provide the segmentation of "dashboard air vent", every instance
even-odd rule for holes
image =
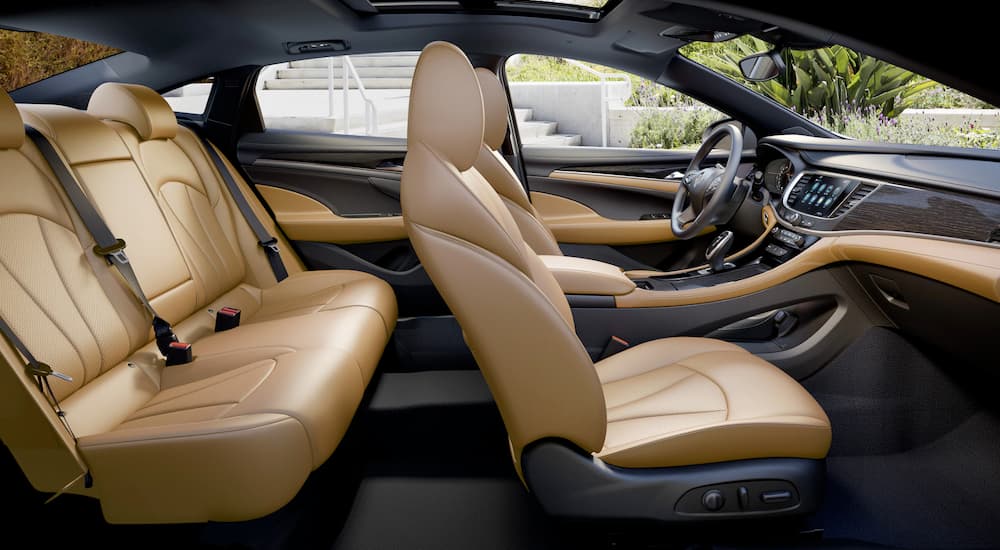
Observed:
[[[844,214],[873,192],[877,187],[876,185],[867,183],[861,183],[843,203],[839,207],[832,215],[833,218]]]

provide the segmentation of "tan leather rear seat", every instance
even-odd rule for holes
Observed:
[[[167,128],[165,114],[154,115],[156,132],[130,141],[125,127],[108,125],[80,111],[52,106],[23,106],[26,121],[51,139],[113,231],[128,242],[127,250],[146,293],[182,339],[195,344],[195,361],[166,369],[151,339],[148,319],[113,268],[91,251],[94,244],[35,146],[25,142],[21,119],[9,97],[0,92],[0,163],[8,177],[0,179],[0,287],[3,293],[0,314],[39,359],[74,377],[74,382],[51,382],[78,440],[75,444],[24,370],[22,358],[0,338],[0,355],[7,367],[0,370],[0,434],[35,487],[46,492],[67,491],[100,498],[106,518],[113,522],[166,522],[249,519],[274,511],[294,496],[310,472],[328,458],[344,435],[396,320],[395,302],[389,286],[369,275],[350,272],[305,272],[285,241],[279,242],[290,277],[277,285],[249,229],[190,131]],[[216,335],[210,309],[225,305],[243,308],[244,325]],[[84,471],[93,473],[93,487],[84,487]],[[248,194],[258,213],[264,209]]]

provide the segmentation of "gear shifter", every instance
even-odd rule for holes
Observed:
[[[705,256],[709,266],[709,271],[714,273],[721,272],[734,267],[733,264],[724,261],[734,241],[734,235],[732,231],[727,230],[722,232],[712,240],[706,250]]]

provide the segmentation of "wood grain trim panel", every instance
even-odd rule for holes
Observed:
[[[581,203],[560,196],[536,192],[531,192],[532,203],[541,216],[543,222],[553,233],[559,242],[577,244],[630,245],[666,242],[677,240],[672,232],[669,220],[614,220],[603,216]],[[702,234],[709,233],[715,230],[713,225],[704,230]]]
[[[265,185],[258,185],[257,188],[275,215],[277,222],[289,239],[337,244],[351,244],[400,240],[407,238],[402,216],[348,218],[336,215],[323,204],[307,196],[284,189]]]
[[[853,208],[835,225],[834,230],[875,230],[917,233],[984,242],[988,242],[992,231],[1000,225],[1000,202],[970,195],[887,184],[883,184]]]
[[[680,184],[677,180],[671,180],[630,176],[561,170],[554,170],[547,176],[554,179],[592,183],[628,188],[649,190],[676,195]]]
[[[1000,302],[1000,248],[906,236],[884,235],[845,235],[824,238],[793,259],[760,275],[712,287],[677,291],[650,291],[636,288],[632,293],[615,298],[617,306],[622,308],[645,307],[664,307],[714,302],[746,295],[779,285],[812,270],[838,262],[853,261],[869,263],[902,270],[946,283],[996,302]]]

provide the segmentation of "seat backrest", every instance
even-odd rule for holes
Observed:
[[[263,251],[238,209],[208,155],[203,142],[192,130],[178,124],[171,107],[158,93],[145,86],[120,83],[105,83],[95,90],[88,105],[88,113],[104,121],[118,133],[131,153],[171,227],[199,288],[199,308],[243,281],[264,289],[276,283]],[[226,165],[261,222],[279,241],[283,261],[289,274],[303,271],[302,264],[274,225],[272,219],[237,172]]]
[[[476,71],[483,97],[485,126],[483,143],[474,165],[475,169],[485,178],[500,196],[509,210],[521,233],[524,240],[539,255],[562,255],[555,236],[542,220],[539,214],[532,204],[524,187],[508,163],[499,151],[507,135],[509,115],[507,95],[500,81],[494,73],[485,68],[477,68]]]
[[[571,311],[560,287],[538,257],[524,241],[516,224],[498,194],[472,166],[481,151],[484,127],[483,103],[477,76],[465,55],[451,43],[433,42],[423,50],[416,67],[411,88],[408,129],[408,151],[402,177],[402,208],[408,233],[421,262],[456,317],[498,405],[509,434],[515,462],[526,444],[546,438],[563,438],[592,453],[602,449],[606,428],[606,411],[602,390],[589,356],[575,334]]]
[[[81,433],[104,417],[114,417],[130,398],[121,395],[109,401],[105,395],[100,406],[85,410],[72,404],[112,369],[149,340],[148,320],[115,279],[110,267],[90,250],[94,244],[56,182],[55,176],[34,144],[26,140],[21,116],[8,95],[0,90],[0,162],[4,175],[0,180],[0,271],[0,314],[29,349],[43,362],[72,377],[72,382],[52,379],[52,390],[63,403],[69,423]],[[25,373],[23,360],[4,339],[0,341],[0,391],[0,436],[34,486],[42,491],[58,491],[85,471],[74,444],[45,399]],[[136,389],[145,383],[148,387],[157,383],[138,369],[126,369],[117,376],[121,387]]]
[[[114,235],[125,240],[127,254],[145,293],[160,315],[169,321],[187,318],[198,306],[198,290],[190,269],[157,203],[149,191],[130,152],[116,132],[83,111],[56,105],[21,105],[20,109],[26,122],[47,137],[53,144]]]

